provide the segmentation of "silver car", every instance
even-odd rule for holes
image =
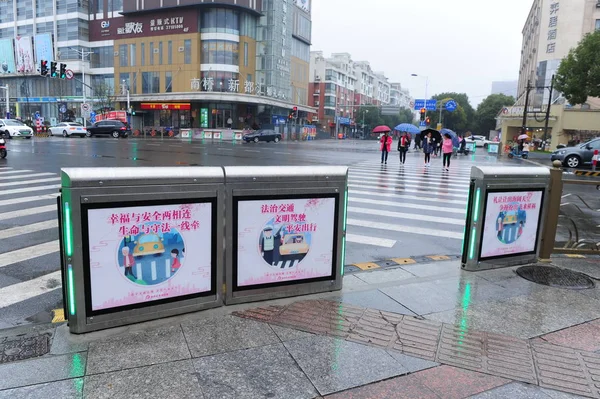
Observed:
[[[600,138],[595,138],[585,143],[572,147],[558,149],[552,153],[551,158],[552,161],[559,160],[565,167],[572,168],[577,168],[587,164],[591,166],[595,150],[600,150]]]
[[[85,137],[87,131],[81,124],[74,122],[62,122],[50,128],[51,135],[54,136],[61,135],[64,137],[69,137],[75,135],[77,135],[81,137]]]

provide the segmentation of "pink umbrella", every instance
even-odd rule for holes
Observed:
[[[381,133],[390,132],[391,130],[388,126],[382,125],[380,126],[378,126],[373,129],[373,133]]]

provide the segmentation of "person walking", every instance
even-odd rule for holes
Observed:
[[[443,140],[442,146],[443,158],[443,169],[447,171],[449,171],[450,164],[451,158],[453,151],[453,144],[451,136],[449,134],[445,134]]]
[[[429,167],[430,166],[431,154],[434,152],[436,144],[435,140],[432,138],[432,134],[428,133],[426,137],[423,140],[423,151],[425,155],[425,167]]]
[[[406,160],[406,154],[408,151],[410,147],[411,141],[406,132],[404,132],[404,133],[401,137],[398,143],[398,149],[400,156],[400,161],[401,165],[404,165]]]
[[[383,165],[383,163],[387,164],[388,155],[391,150],[392,141],[392,137],[389,134],[389,132],[385,132],[383,136],[380,139],[381,162]]]

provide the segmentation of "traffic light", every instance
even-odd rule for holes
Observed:
[[[294,120],[294,112],[293,110],[289,112],[288,119],[292,120],[293,118]]]
[[[62,79],[66,79],[66,64],[61,63],[60,66],[60,78]]]
[[[46,60],[41,60],[40,65],[40,72],[41,76],[47,76],[48,74],[48,61]]]
[[[425,121],[426,121],[426,125],[429,126],[431,121],[430,118],[431,117],[427,117]]]
[[[427,110],[425,108],[421,108],[420,113],[420,120],[423,121],[425,120]]]
[[[50,72],[50,76],[53,78],[57,77],[57,63],[55,62],[51,62],[50,65],[51,65]]]
[[[298,107],[294,106],[296,107],[293,107],[293,112],[294,118],[297,118],[298,116]]]

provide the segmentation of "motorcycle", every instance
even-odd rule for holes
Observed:
[[[6,146],[6,142],[4,138],[0,137],[0,159],[2,159],[6,158],[7,154]]]
[[[508,158],[513,159],[513,158],[517,158],[528,159],[528,152],[520,151],[517,146],[513,147],[512,148],[510,153],[508,153]]]

